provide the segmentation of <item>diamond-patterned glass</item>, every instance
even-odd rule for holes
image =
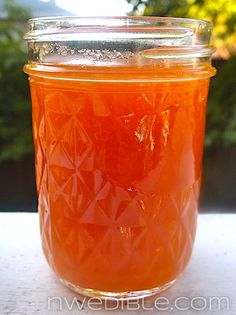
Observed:
[[[201,161],[204,132],[205,106],[209,80],[197,80],[190,82],[156,83],[153,89],[148,89],[148,83],[139,84],[130,82],[124,89],[121,82],[119,87],[107,82],[107,89],[100,90],[96,83],[78,83],[76,89],[65,81],[63,86],[55,81],[46,83],[35,78],[30,80],[33,106],[33,122],[36,158],[36,167],[42,242],[45,255],[50,265],[61,278],[81,287],[114,292],[149,289],[160,286],[176,278],[185,267],[191,254],[196,228],[197,203],[201,173]]]

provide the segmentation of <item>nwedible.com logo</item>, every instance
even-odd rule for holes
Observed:
[[[63,311],[67,310],[72,311],[76,310],[80,311],[86,309],[94,311],[98,311],[105,310],[109,311],[114,310],[137,311],[139,310],[152,311],[156,310],[160,312],[181,311],[186,311],[186,312],[191,310],[196,311],[209,311],[220,312],[230,310],[230,301],[229,297],[225,296],[211,296],[207,297],[199,296],[190,297],[182,296],[176,298],[172,300],[164,296],[160,296],[151,301],[151,302],[146,299],[130,300],[111,300],[103,299],[92,297],[86,297],[78,299],[78,297],[73,297],[71,298],[59,296],[50,296],[47,300],[47,311]]]

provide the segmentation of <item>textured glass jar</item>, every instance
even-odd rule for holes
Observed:
[[[208,22],[187,19],[135,17],[107,18],[91,18],[60,17],[29,20],[29,30],[25,37],[28,42],[29,56],[24,71],[29,74],[32,100],[37,183],[42,244],[47,261],[63,283],[77,292],[90,296],[126,299],[148,296],[157,293],[170,286],[183,271],[190,258],[196,230],[197,204],[199,193],[207,95],[210,77],[216,73],[210,62],[212,50],[209,46],[211,26]]]

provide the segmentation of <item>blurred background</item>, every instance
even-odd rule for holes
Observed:
[[[236,212],[236,0],[75,0],[0,0],[0,211],[37,211],[37,204],[34,174],[34,161],[31,126],[31,106],[27,76],[23,73],[22,68],[26,61],[26,47],[23,38],[26,28],[26,21],[31,17],[67,15],[98,15],[102,16],[111,15],[143,15],[188,17],[209,20],[214,23],[213,36],[213,45],[217,48],[213,58],[213,64],[218,70],[217,75],[212,79],[211,84],[208,105],[203,177],[200,207],[200,212]]]

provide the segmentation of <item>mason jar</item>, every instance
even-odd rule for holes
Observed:
[[[89,296],[112,299],[124,299],[139,298],[155,294],[171,286],[185,268],[191,256],[195,235],[204,137],[205,115],[209,81],[216,71],[211,65],[212,48],[209,44],[211,32],[211,24],[205,21],[179,18],[145,17],[109,17],[105,18],[57,17],[30,19],[29,30],[24,37],[28,43],[28,63],[23,69],[29,76],[32,101],[33,123],[38,200],[42,245],[48,263],[62,283],[77,292]]]

